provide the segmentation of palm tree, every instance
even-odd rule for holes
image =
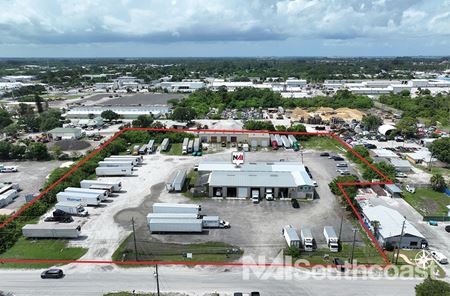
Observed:
[[[433,190],[441,192],[445,189],[446,185],[445,180],[441,174],[434,174],[430,179],[431,187],[432,185]]]

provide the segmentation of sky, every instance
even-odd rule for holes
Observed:
[[[224,0],[4,0],[0,0],[0,57],[174,57],[295,56],[432,56],[450,55],[450,0]]]

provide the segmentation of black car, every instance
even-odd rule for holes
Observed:
[[[325,153],[321,153],[320,156],[323,157],[327,157],[331,155],[327,152],[323,152]]]
[[[232,295],[237,296],[243,296],[243,293],[239,292],[236,292]]]
[[[260,296],[260,293],[258,292],[252,292],[251,291],[250,296]]]
[[[291,199],[291,203],[294,209],[295,208],[299,208],[300,206],[298,201],[296,200],[298,199]]]
[[[364,147],[368,149],[375,149],[378,147],[376,145],[372,144],[364,144]]]
[[[345,263],[339,258],[334,258],[333,263],[336,265],[336,269],[341,272],[345,272]]]
[[[48,269],[50,270],[46,270],[41,273],[41,278],[44,279],[51,278],[58,279],[64,277],[64,274],[62,269]]]
[[[445,227],[445,231],[449,232],[450,234],[450,225],[448,225]]]
[[[336,156],[332,158],[336,161],[344,161],[344,158],[343,158],[339,156]]]

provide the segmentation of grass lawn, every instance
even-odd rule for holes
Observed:
[[[432,166],[430,171],[427,166],[419,165],[415,164],[414,167],[422,171],[432,174],[432,175],[437,174],[441,174],[442,176],[450,178],[450,169],[448,168],[434,167]]]
[[[347,150],[335,139],[327,136],[311,136],[311,138],[306,141],[300,141],[301,146],[305,149],[311,149],[327,151],[332,152],[343,152]]]
[[[419,212],[422,216],[447,216],[448,210],[445,206],[450,205],[450,197],[444,193],[435,191],[430,188],[416,188],[416,192],[413,194],[408,192],[404,192],[404,199]]]
[[[177,262],[228,262],[236,260],[242,256],[243,252],[239,249],[225,243],[217,242],[213,242],[186,244],[178,244],[155,242],[145,242],[145,245],[138,243],[138,261],[154,261]],[[136,261],[132,236],[130,235],[119,247],[114,253],[112,257],[114,261]],[[192,260],[182,255],[186,253],[192,253]],[[123,267],[135,267],[138,265],[119,265]]]
[[[169,155],[182,155],[182,143],[172,143],[169,151],[161,152],[161,153]]]
[[[39,240],[34,240],[26,239],[22,237],[15,243],[13,247],[0,255],[0,259],[47,259],[74,260],[78,259],[86,253],[87,249],[81,248],[70,248],[66,247],[68,241],[64,240],[51,240],[47,239]],[[55,265],[51,263],[0,263],[0,268],[46,268]],[[55,264],[60,265],[62,264]]]

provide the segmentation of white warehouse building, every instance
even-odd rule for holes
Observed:
[[[124,119],[135,119],[141,115],[153,115],[154,117],[158,117],[165,114],[169,112],[169,107],[166,105],[155,105],[151,106],[83,106],[71,108],[68,112],[62,115],[69,119],[85,119],[91,117],[99,117],[103,111],[110,110],[120,115]]]

